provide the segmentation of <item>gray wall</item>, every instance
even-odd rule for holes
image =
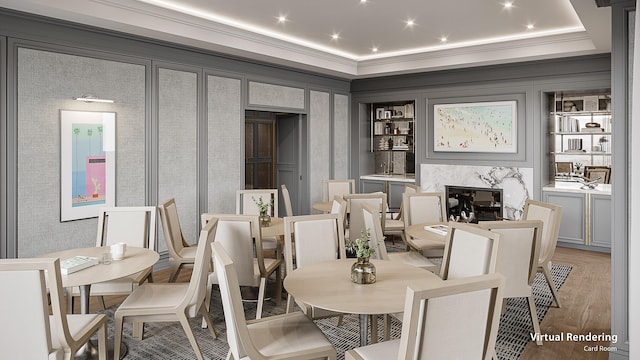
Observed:
[[[117,134],[116,204],[121,206],[134,205],[154,205],[173,197],[177,200],[183,231],[188,242],[196,241],[200,212],[235,212],[235,191],[244,185],[244,114],[246,109],[300,113],[309,116],[307,136],[322,134],[324,150],[318,154],[308,152],[309,169],[326,169],[320,176],[330,176],[335,169],[332,163],[333,145],[341,149],[349,148],[348,138],[332,132],[334,117],[343,128],[348,121],[348,103],[343,94],[348,94],[349,81],[170,44],[4,10],[0,10],[0,99],[1,172],[0,231],[1,257],[33,256],[62,249],[95,245],[97,220],[92,218],[60,223],[60,150],[59,109],[116,112]],[[88,93],[115,100],[114,104],[85,104],[71,99]],[[310,204],[309,185],[304,183],[303,204]],[[158,250],[167,249],[159,230]],[[342,154],[339,170],[344,174],[346,154]],[[341,100],[334,104],[334,95]],[[303,180],[310,181],[306,172]]]

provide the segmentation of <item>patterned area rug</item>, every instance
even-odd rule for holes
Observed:
[[[131,337],[131,325],[125,322],[123,337],[129,349],[126,360],[164,359],[195,359],[195,355],[183,330],[178,323],[149,323],[145,325],[144,340],[140,341]],[[531,324],[526,299],[508,299],[506,311],[501,318],[496,348],[499,359],[517,359],[530,341]],[[214,291],[211,314],[218,337],[213,340],[208,330],[200,328],[200,316],[190,322],[206,359],[225,359],[228,351],[224,319],[219,293]],[[316,322],[338,351],[338,359],[344,359],[344,351],[359,346],[358,317],[354,315],[345,315],[342,325],[338,327],[336,319],[324,319]],[[552,296],[542,274],[538,273],[533,286],[538,316],[541,323],[552,303]],[[571,271],[571,266],[553,264],[552,275],[559,289]],[[284,313],[285,300],[280,306],[276,306],[275,301],[271,300],[265,303],[263,317]],[[246,319],[255,319],[255,303],[247,302],[245,306]],[[401,323],[393,318],[391,338],[400,338]],[[109,317],[109,335],[113,338],[113,314],[115,307],[104,311]],[[379,339],[382,339],[382,318],[379,318]]]

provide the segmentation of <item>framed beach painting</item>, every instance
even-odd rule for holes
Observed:
[[[61,222],[86,218],[97,217],[101,207],[110,206],[115,206],[115,124],[116,114],[112,112],[96,112],[60,110],[61,125]]]
[[[434,105],[433,140],[434,152],[467,152],[490,153],[517,153],[517,101],[493,101],[491,102],[482,102],[447,104],[440,104]]]

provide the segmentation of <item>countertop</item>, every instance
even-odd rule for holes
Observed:
[[[413,174],[400,175],[386,174],[371,174],[367,175],[360,176],[361,181],[362,180],[388,181],[400,182],[415,183],[415,175]]]
[[[611,184],[598,184],[595,189],[582,189],[582,184],[578,182],[569,182],[557,181],[543,187],[543,191],[568,192],[581,193],[590,194],[594,194],[611,195]]]

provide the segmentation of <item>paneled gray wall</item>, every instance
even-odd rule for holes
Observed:
[[[334,94],[334,106],[333,129],[333,179],[345,179],[349,178],[349,138],[350,134],[349,127],[349,96],[340,94]]]
[[[160,68],[157,73],[158,83],[158,194],[159,203],[171,198],[176,199],[181,226],[185,240],[190,243],[195,243],[197,238],[199,210],[198,201],[198,105],[198,74],[194,72]],[[159,234],[159,250],[166,250],[166,244],[163,234]]]
[[[144,205],[145,198],[145,66],[21,47],[17,49],[18,69],[17,117],[18,141],[18,213],[18,256],[27,257],[69,248],[95,246],[97,222],[96,218],[64,222],[60,222],[60,110],[105,111],[116,111],[117,142],[116,177],[116,205]],[[89,94],[116,100],[114,104],[83,103],[71,98]]]
[[[244,138],[244,112],[241,105],[242,93],[242,83],[240,79],[215,76],[207,76],[207,83],[208,162],[208,204],[207,211],[219,213],[235,213],[235,195],[236,191],[244,186],[244,141],[238,141]]]
[[[309,126],[309,138],[308,142],[309,156],[309,175],[310,205],[322,200],[322,180],[326,179],[330,179],[331,139],[330,126],[330,94],[326,92],[316,91],[310,91]]]
[[[297,109],[301,110],[305,109],[305,92],[304,88],[299,88],[295,87],[270,84],[252,81],[249,81],[248,97],[250,106],[265,106],[277,108],[284,108]]]

